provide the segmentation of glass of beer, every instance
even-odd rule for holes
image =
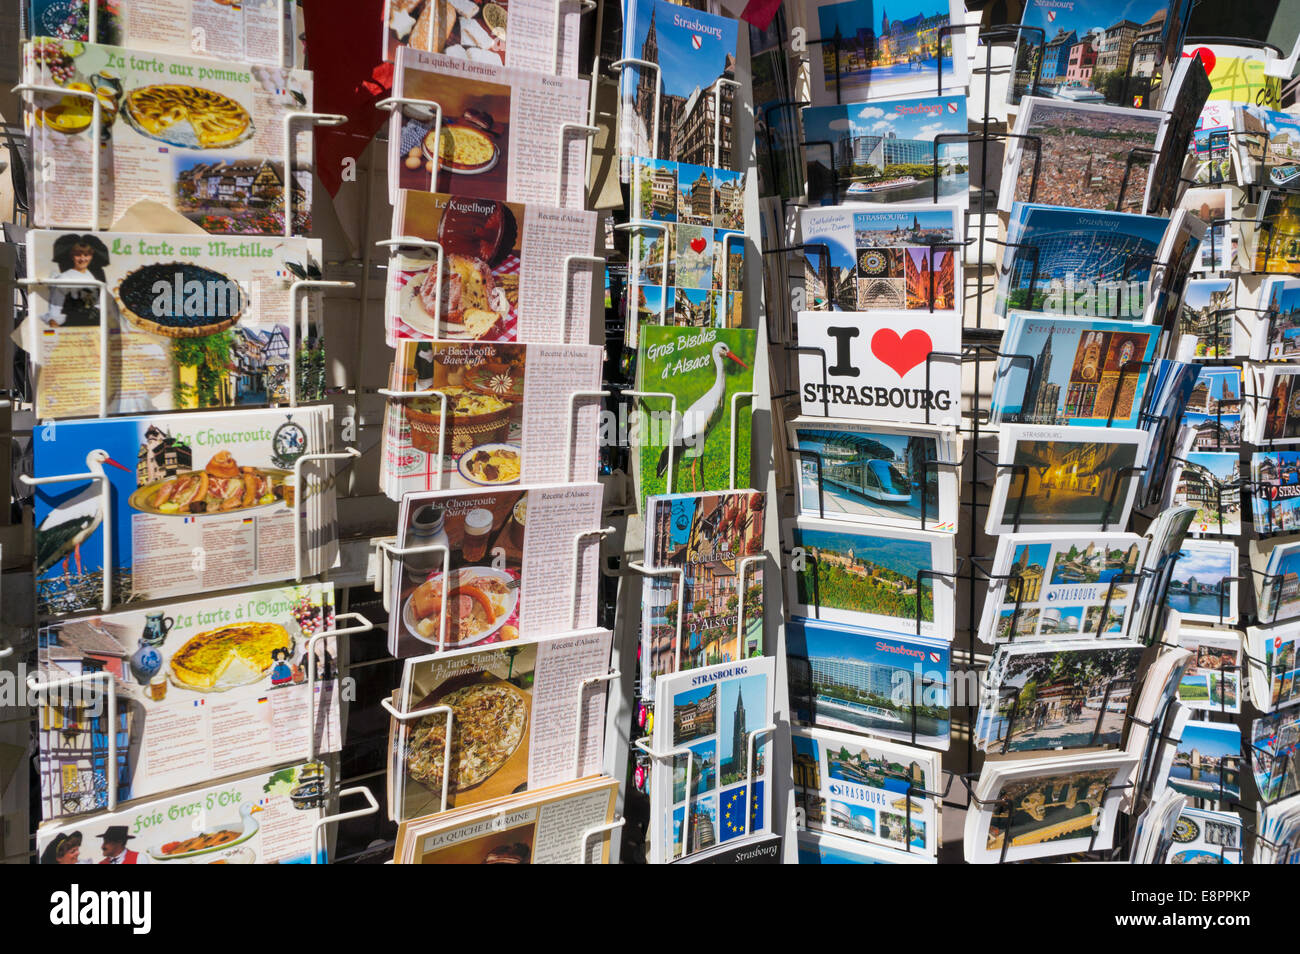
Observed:
[[[479,563],[486,555],[489,535],[493,525],[493,516],[490,510],[483,508],[475,508],[466,513],[462,543],[462,556],[467,563]]]
[[[151,698],[155,701],[163,701],[167,693],[167,681],[166,676],[162,673],[157,673],[150,679],[149,686],[149,693]]]

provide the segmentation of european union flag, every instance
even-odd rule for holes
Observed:
[[[722,794],[722,805],[719,838],[720,843],[745,835],[744,807],[746,787],[743,783]],[[763,808],[763,782],[756,780],[752,784],[752,792],[750,800],[750,834],[762,829],[764,823]]]

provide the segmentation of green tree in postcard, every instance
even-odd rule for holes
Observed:
[[[670,424],[672,404],[668,398],[642,398],[639,407],[639,497],[668,492],[668,448],[672,446],[672,492],[684,492],[728,489],[730,476],[731,415],[733,394],[752,391],[757,335],[755,330],[642,325],[638,366],[640,391],[663,392],[676,396],[678,418]],[[751,401],[747,397],[736,401],[736,488],[750,487]]]

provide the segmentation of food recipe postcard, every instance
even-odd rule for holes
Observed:
[[[333,412],[326,406],[283,411],[274,409],[57,422],[37,426],[34,437],[34,471],[37,478],[77,475],[99,468],[109,485],[107,512],[96,480],[52,482],[38,488],[35,504],[38,612],[61,614],[100,606],[103,583],[103,533],[111,531],[113,604],[289,579],[295,573],[295,522],[300,518],[291,487],[295,461],[305,453],[325,450],[321,425]],[[304,568],[321,542],[310,519],[304,531]],[[324,492],[332,504],[333,488]]]

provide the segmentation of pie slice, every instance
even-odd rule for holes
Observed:
[[[125,108],[139,128],[152,137],[163,138],[177,125],[188,124],[200,148],[218,148],[230,145],[241,139],[252,123],[250,114],[242,105],[224,94],[197,87],[175,84],[156,84],[135,89],[128,93],[125,100]]]
[[[171,657],[171,671],[178,684],[199,690],[210,691],[222,683],[229,685],[246,684],[264,676],[275,665],[272,655],[275,650],[292,650],[292,640],[284,627],[274,623],[253,622],[228,626],[197,634],[180,647]]]

